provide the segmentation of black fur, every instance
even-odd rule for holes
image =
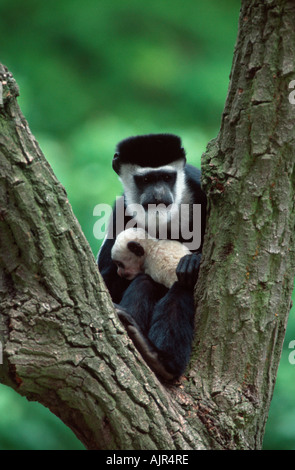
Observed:
[[[138,165],[142,167],[150,167],[155,168],[163,165],[167,165],[172,162],[185,157],[185,152],[181,145],[181,141],[179,137],[172,134],[151,134],[140,136],[127,138],[119,143],[114,157],[113,166],[114,169],[118,174],[119,170],[119,164],[129,163]]]
[[[184,169],[185,177],[184,197],[192,204],[202,204],[202,240],[200,248],[192,255],[188,255],[181,259],[176,271],[178,280],[169,290],[165,287],[155,282],[147,274],[140,274],[131,282],[118,276],[117,269],[111,258],[111,250],[115,240],[109,239],[105,241],[99,253],[98,262],[99,268],[112,297],[114,303],[118,304],[118,314],[135,343],[152,369],[164,378],[177,378],[183,373],[190,357],[194,325],[194,313],[193,288],[197,279],[201,257],[201,249],[205,230],[206,208],[206,197],[200,186],[200,171],[190,165],[185,165]],[[157,134],[129,138],[118,144],[115,160],[116,171],[120,174],[120,167],[126,163],[132,163],[145,167],[156,167],[172,163],[181,158],[185,159],[185,153],[182,147],[180,138],[169,134]],[[113,214],[113,223],[115,229],[116,213],[114,209]],[[124,222],[125,226],[131,217],[125,217]],[[180,238],[180,242],[186,242]],[[192,225],[190,220],[190,230]]]
[[[144,249],[140,243],[135,241],[129,241],[127,244],[127,248],[134,254],[138,257],[142,257],[143,256],[145,252]]]

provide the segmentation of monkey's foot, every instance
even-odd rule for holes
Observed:
[[[128,311],[119,305],[114,303],[114,305],[116,309],[117,314],[120,320],[125,327],[126,329],[130,326],[132,326],[140,330],[139,326],[137,324],[133,318],[128,312]]]
[[[128,334],[146,362],[153,371],[167,381],[170,381],[176,378],[171,373],[166,370],[160,361],[158,353],[151,344],[148,340],[142,333],[139,327],[131,315],[124,309],[120,306],[115,304],[116,311],[120,320],[124,326]]]

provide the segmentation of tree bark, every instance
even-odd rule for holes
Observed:
[[[292,1],[243,1],[229,89],[218,137],[209,144],[203,159],[203,183],[209,199],[207,231],[200,274],[196,289],[196,333],[192,359],[185,378],[177,384],[162,384],[147,367],[118,320],[88,244],[73,214],[64,189],[57,180],[30,131],[17,103],[18,88],[11,74],[1,65],[0,72],[4,98],[0,104],[0,334],[4,362],[0,369],[0,381],[30,399],[39,401],[63,420],[89,449],[260,449],[274,385],[289,311],[295,271],[295,210],[294,129],[295,108],[288,99],[295,59],[291,47],[295,40],[295,7]]]
[[[195,388],[212,399],[212,414],[225,424],[237,445],[243,445],[242,440],[249,448],[260,448],[279,363],[294,284],[294,243],[295,135],[294,130],[295,106],[290,105],[288,85],[295,71],[295,56],[290,46],[295,40],[295,6],[293,1],[245,2],[242,7],[229,89],[218,137],[210,143],[203,161],[203,185],[209,197],[209,228],[204,249],[205,258],[197,288],[198,299],[196,339],[191,374]]]

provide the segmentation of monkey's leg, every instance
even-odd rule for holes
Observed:
[[[175,376],[165,369],[158,357],[158,353],[147,338],[147,332],[149,328],[151,315],[157,301],[167,292],[168,289],[156,283],[148,276],[144,274],[139,274],[126,291],[119,306],[115,304],[118,316],[125,327],[129,335],[137,348],[147,363],[154,372],[166,380],[171,381]]]
[[[145,274],[139,274],[132,282],[126,290],[120,303],[120,307],[129,314],[140,328],[141,332],[145,335],[147,335],[150,325],[151,314],[152,314],[155,304],[165,295],[168,289],[152,280],[152,278]]]
[[[187,289],[176,282],[167,293],[156,305],[151,318],[151,324],[148,335],[148,338],[152,345],[158,352],[159,359],[165,369],[176,377],[182,375],[188,363],[190,357],[194,330],[194,307],[193,294],[191,289]]]

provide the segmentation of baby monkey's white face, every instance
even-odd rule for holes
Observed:
[[[133,280],[139,273],[144,272],[145,252],[143,246],[143,242],[147,235],[143,229],[137,228],[130,228],[121,232],[117,237],[111,252],[112,261],[117,265],[117,273],[119,276],[128,280]]]
[[[133,280],[138,273],[143,272],[143,266],[144,258],[136,256],[132,253],[128,253],[128,249],[126,248],[127,253],[121,256],[120,255],[120,259],[115,259],[113,260],[117,267],[117,272],[119,276],[128,280]]]

